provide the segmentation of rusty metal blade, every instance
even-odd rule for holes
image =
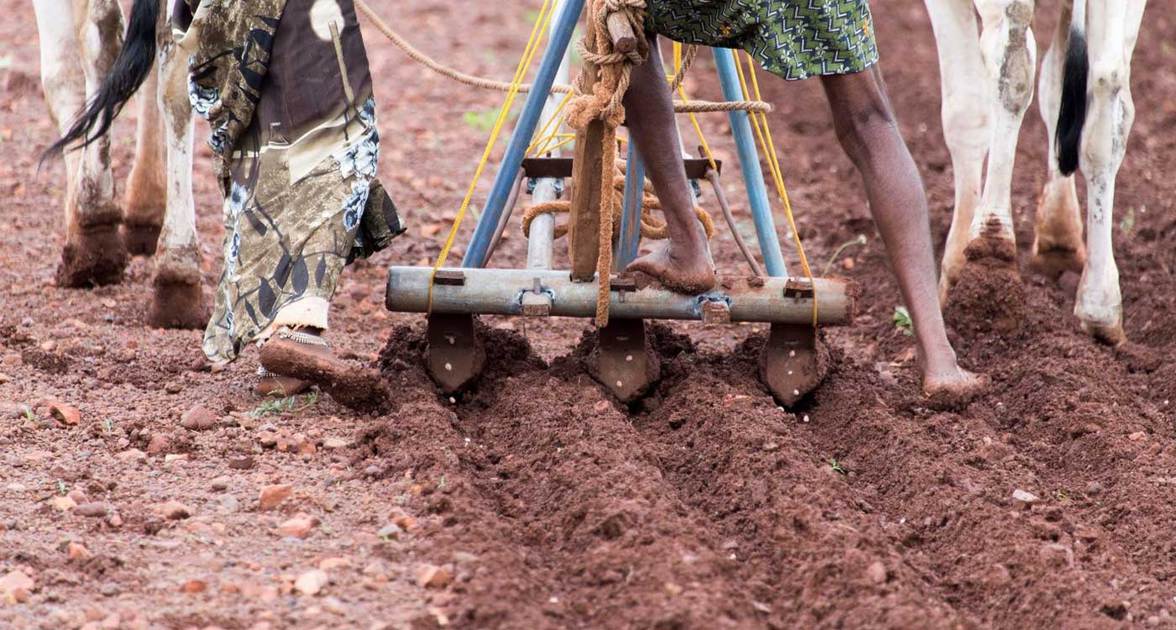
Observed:
[[[598,346],[589,359],[589,373],[620,401],[627,404],[635,401],[647,393],[660,376],[660,362],[656,354],[652,352],[646,338],[644,321],[639,319],[612,319],[608,325],[598,331]]]
[[[776,399],[785,407],[791,407],[815,389],[823,381],[828,371],[827,351],[820,347],[815,328],[808,324],[773,324],[767,342],[764,346],[759,359],[760,377]]]
[[[427,362],[428,371],[434,380],[446,394],[456,393],[468,387],[481,373],[485,360],[484,349],[476,332],[474,316],[462,314],[431,314],[428,318],[427,337],[428,341]]]

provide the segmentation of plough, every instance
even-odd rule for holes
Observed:
[[[389,269],[385,306],[392,311],[428,314],[428,370],[442,390],[452,394],[472,385],[485,363],[473,317],[480,314],[526,317],[592,317],[598,308],[598,227],[600,223],[601,154],[589,137],[593,129],[577,132],[574,158],[561,157],[557,149],[540,158],[526,158],[541,120],[554,121],[560,106],[551,86],[567,82],[569,45],[586,0],[559,0],[555,6],[546,48],[460,267],[441,268],[396,266]],[[760,359],[760,377],[780,403],[792,405],[819,384],[824,368],[818,356],[816,326],[850,324],[855,311],[854,294],[846,281],[790,276],[785,264],[747,111],[728,111],[755,227],[763,268],[735,234],[753,271],[749,277],[722,276],[716,289],[698,296],[681,295],[622,272],[638,253],[645,176],[642,157],[633,142],[629,142],[623,206],[618,234],[614,241],[608,323],[600,329],[589,372],[620,401],[631,402],[645,394],[660,376],[656,356],[648,350],[645,319],[695,320],[714,325],[756,321],[772,325]],[[551,214],[536,214],[529,225],[526,269],[486,268],[524,185],[537,205],[562,198],[568,177],[573,183],[569,222],[575,236],[569,243],[570,270],[552,269],[556,222]],[[721,164],[714,160],[683,158],[696,195],[699,181],[709,181],[730,225],[735,229],[719,180]],[[714,57],[724,97],[731,102],[745,98],[733,51],[716,48]],[[630,50],[637,39],[627,23],[609,20],[608,28],[615,50]]]

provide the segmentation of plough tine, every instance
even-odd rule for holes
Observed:
[[[474,316],[466,314],[430,314],[428,318],[427,341],[428,339],[427,364],[429,373],[445,394],[452,394],[467,388],[481,373],[485,360],[484,348],[476,332]]]
[[[820,350],[815,328],[810,324],[784,324],[776,323],[771,325],[771,331],[759,357],[760,376],[778,402],[787,407],[791,407],[816,388],[824,379],[828,370],[827,360]]]
[[[589,373],[621,402],[627,404],[641,398],[660,377],[660,363],[656,355],[649,351],[644,321],[639,319],[613,319],[603,328],[598,330],[598,341],[597,348],[589,359]]]

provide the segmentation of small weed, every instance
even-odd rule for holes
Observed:
[[[437,483],[437,490],[444,490],[447,485],[447,478],[443,473],[439,479]]]
[[[114,422],[112,418],[107,418],[102,421],[102,424],[104,433],[108,434],[113,433],[114,429]]]
[[[1068,492],[1064,489],[1058,489],[1055,493],[1055,498],[1060,502],[1064,503],[1070,501],[1070,496]]]
[[[63,496],[68,493],[68,487],[64,481],[58,480],[57,485],[58,494]]]
[[[842,475],[846,475],[849,473],[836,458],[830,458],[828,462],[831,469],[835,472]]]
[[[902,331],[905,336],[913,336],[913,323],[908,309],[904,306],[896,306],[893,315],[892,320],[896,328]]]
[[[266,400],[249,414],[252,417],[257,418],[272,415],[278,415],[290,412],[300,412],[318,403],[318,391],[312,391],[303,397],[295,396],[280,398],[272,398]]]
[[[867,245],[868,241],[867,237],[863,234],[859,234],[855,239],[846,242],[842,244],[837,248],[829,259],[823,271],[822,276],[828,276],[838,257],[848,248],[856,246],[863,246]]]
[[[36,422],[38,418],[31,408],[26,408],[24,411],[24,415],[25,419],[31,422]]]

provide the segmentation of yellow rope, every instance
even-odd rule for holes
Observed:
[[[784,208],[785,216],[792,234],[803,272],[812,285],[814,277],[799,233],[779,162],[778,153],[772,137],[766,115],[754,111],[749,114],[762,151],[765,155],[773,181]],[[753,92],[757,100],[761,95],[754,59],[746,53],[751,80],[752,92],[748,92],[748,84],[740,57],[736,52],[734,56],[742,92],[745,98],[750,98]],[[813,326],[817,327],[819,319],[819,309],[815,289],[813,293],[812,316]]]
[[[531,155],[541,155],[551,150],[546,148],[546,145],[553,141],[556,137],[560,135],[560,124],[554,124],[558,121],[562,122],[562,114],[568,103],[575,94],[570,92],[563,97],[552,115],[535,135],[538,139],[528,148],[527,153]]]
[[[511,85],[475,172],[441,251],[433,267],[430,277],[428,296],[428,310],[431,312],[434,285],[436,273],[445,263],[454,243],[461,224],[469,208],[478,183],[488,163],[497,140],[509,116],[509,112],[519,92],[519,88],[532,62],[546,31],[552,15],[551,0],[544,0],[543,4],[528,41],[527,45],[516,69]]]

